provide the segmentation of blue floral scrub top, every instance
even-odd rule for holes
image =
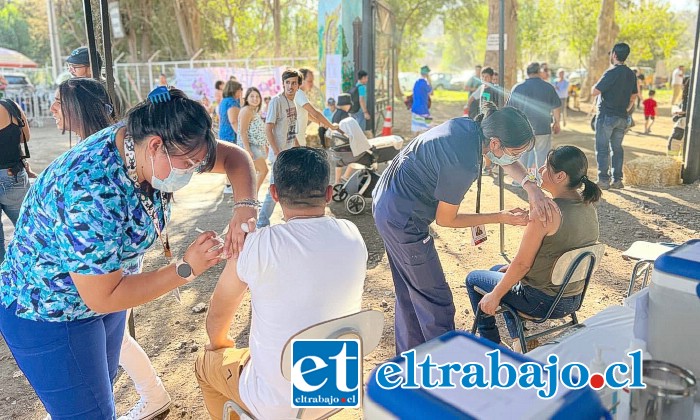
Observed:
[[[89,309],[79,295],[69,273],[88,275],[100,275],[122,270],[125,275],[141,272],[144,253],[156,239],[155,226],[140,201],[115,143],[117,129],[123,127],[121,123],[94,134],[58,158],[43,171],[25,198],[6,257],[0,268],[0,302],[6,307],[17,301],[16,313],[18,317],[40,321],[68,321],[87,318],[99,315]],[[156,197],[155,208],[162,209],[160,201]],[[158,211],[161,225],[163,225],[163,211]]]

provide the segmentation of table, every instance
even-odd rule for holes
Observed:
[[[628,361],[625,352],[628,348],[633,337],[633,332],[635,313],[633,307],[636,302],[636,298],[643,294],[643,290],[627,299],[626,306],[612,306],[587,319],[582,323],[585,327],[572,330],[570,334],[566,334],[527,353],[529,357],[539,361],[545,363],[548,355],[555,354],[559,356],[559,366],[572,362],[578,362],[588,365],[595,359],[597,348],[601,349],[603,359],[606,365],[611,363]],[[695,403],[694,420],[700,420],[700,403]],[[616,419],[623,420],[628,418],[628,413],[620,411]]]
[[[636,279],[643,278],[642,284],[642,288],[646,287],[648,283],[650,273],[653,267],[655,260],[662,254],[674,248],[678,244],[662,243],[655,243],[643,241],[635,241],[621,256],[626,260],[630,260],[637,261],[633,269],[628,289],[626,296],[629,297],[632,293]]]

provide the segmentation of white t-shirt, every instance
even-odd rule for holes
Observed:
[[[339,122],[339,127],[350,140],[350,145],[353,156],[358,156],[371,148],[367,138],[364,132],[359,125],[359,123],[352,117],[347,117]]]
[[[683,83],[683,76],[682,71],[678,68],[676,68],[672,73],[672,85],[682,85]]]
[[[251,358],[243,370],[239,382],[240,396],[255,418],[270,419],[282,419],[293,418],[297,411],[291,407],[291,384],[281,375],[280,360],[283,348],[290,337],[299,331],[314,324],[360,311],[368,255],[365,244],[356,226],[351,221],[324,216],[319,218],[295,219],[287,223],[259,229],[248,236],[238,262],[237,272],[242,281],[247,283],[251,292],[252,316],[249,341]]]
[[[294,101],[297,109],[297,139],[301,147],[302,146],[306,146],[306,137],[305,139],[307,124],[308,126],[308,111],[304,109],[304,105],[309,103],[308,99],[304,92],[300,89],[298,89],[295,95]]]

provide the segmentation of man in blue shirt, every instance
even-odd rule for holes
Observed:
[[[367,96],[366,85],[368,81],[368,72],[361,70],[357,73],[358,81],[353,89],[350,90],[353,103],[350,113],[352,116],[358,123],[363,130],[367,130],[367,121],[370,121],[370,115],[367,106]]]
[[[638,93],[636,76],[633,71],[624,64],[630,52],[630,46],[625,43],[617,43],[609,53],[611,66],[591,90],[592,97],[601,96],[595,128],[596,150],[596,157],[598,168],[598,184],[601,189],[618,188],[625,188],[622,182],[624,154],[622,143],[628,125],[627,120],[629,112],[634,106],[635,99]],[[612,183],[611,185],[610,163],[612,159]],[[612,148],[612,157],[610,152]]]
[[[532,62],[527,67],[527,79],[513,87],[510,98],[507,105],[521,110],[526,115],[534,130],[536,139],[534,148],[523,155],[521,159],[523,166],[536,174],[539,166],[543,164],[552,145],[551,135],[560,133],[560,110],[561,102],[553,86],[540,77],[540,63]]]
[[[429,77],[430,69],[427,65],[421,68],[421,77],[415,83],[413,89],[413,100],[411,108],[412,115],[411,126],[411,131],[414,133],[420,133],[429,129],[432,121],[429,110],[429,97],[432,93],[432,88]]]

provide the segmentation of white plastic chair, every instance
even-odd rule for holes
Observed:
[[[282,352],[280,362],[281,373],[285,379],[291,382],[291,345],[293,340],[302,339],[358,339],[360,343],[360,350],[364,358],[378,346],[382,336],[384,321],[384,313],[381,311],[368,309],[349,315],[315,324],[298,332],[289,339],[285,345]],[[300,408],[297,412],[296,419],[325,419],[342,410],[341,408]],[[228,401],[224,406],[223,419],[229,419],[231,413],[237,413],[242,420],[252,420],[253,416],[233,401]],[[362,359],[360,359],[360,371],[362,371]]]

